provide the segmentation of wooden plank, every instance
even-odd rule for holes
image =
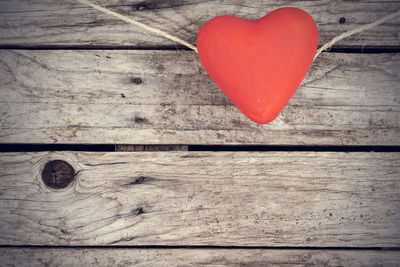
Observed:
[[[400,251],[384,251],[368,250],[364,251],[328,250],[291,250],[243,249],[133,249],[129,248],[125,249],[78,249],[64,248],[60,249],[56,248],[49,249],[37,248],[0,248],[0,260],[4,266],[30,266],[34,265],[49,266],[167,266],[246,266],[286,265],[307,266],[313,265],[320,266],[397,266],[400,260]]]
[[[325,53],[316,60],[299,89],[277,119],[269,125],[258,125],[250,121],[236,109],[205,73],[193,51],[137,51],[115,50],[110,51],[0,50],[0,143],[97,143],[128,144],[257,144],[280,145],[400,145],[400,54],[357,54]]]
[[[183,39],[195,44],[198,31],[205,22],[216,16],[225,15],[233,15],[248,19],[256,19],[277,8],[289,6],[301,8],[310,13],[317,22],[320,33],[320,44],[324,43],[341,33],[371,22],[400,9],[400,1],[378,1],[374,0],[364,1],[295,1],[261,0],[207,1],[195,0],[173,1],[105,0],[96,2],[112,10],[136,19],[141,22],[176,35]],[[0,4],[0,45],[33,46],[119,46],[153,47],[166,46],[175,46],[173,42],[146,32],[136,27],[78,3],[73,0],[63,1],[41,0],[30,1],[18,0],[2,0]],[[397,17],[371,30],[349,37],[342,41],[337,45],[347,47],[400,47],[398,28],[400,17]],[[341,18],[345,18],[345,23],[339,23]]]
[[[277,152],[110,152],[106,153],[40,152],[36,153],[0,153],[1,178],[0,183],[0,245],[180,245],[255,246],[359,247],[399,247],[400,240],[400,153]],[[47,188],[41,178],[41,172],[45,163],[50,160],[64,160],[74,167],[76,180],[67,188],[58,190]]]

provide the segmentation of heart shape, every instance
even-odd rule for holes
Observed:
[[[214,18],[203,25],[199,32],[197,40],[197,46],[200,60],[208,74],[239,110],[256,123],[263,124],[273,121],[290,99],[303,79],[312,63],[318,46],[318,31],[315,21],[307,12],[297,8],[280,8],[259,19],[251,21],[232,16],[222,16]]]

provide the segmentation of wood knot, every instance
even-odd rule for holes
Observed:
[[[339,20],[339,23],[342,24],[346,22],[346,21],[345,17],[341,17]]]
[[[72,166],[66,162],[61,160],[54,160],[46,163],[42,171],[42,175],[41,176],[44,183],[47,187],[55,189],[62,189],[67,187],[73,180],[75,176],[75,172]]]
[[[142,79],[140,78],[132,78],[131,81],[136,84],[141,84],[142,83]]]

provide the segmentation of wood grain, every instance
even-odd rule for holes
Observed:
[[[107,0],[98,0],[97,3],[141,22],[175,35],[195,45],[198,31],[205,22],[216,16],[225,15],[233,15],[248,19],[256,19],[277,8],[289,6],[301,8],[310,13],[316,21],[320,32],[320,44],[325,43],[337,35],[354,28],[374,21],[388,14],[400,9],[400,1],[332,1],[328,0],[316,1],[243,0],[223,1],[211,1],[195,0],[173,1]],[[76,46],[159,47],[163,46],[176,47],[173,42],[146,32],[141,29],[78,3],[73,0],[62,0],[58,1],[46,0],[25,1],[21,0],[2,0],[0,4],[0,45],[7,46]],[[400,36],[398,32],[399,16],[378,27],[345,39],[337,45],[344,47],[400,47]],[[340,18],[345,18],[345,23],[339,23]]]
[[[7,245],[170,245],[260,246],[333,247],[399,247],[400,240],[400,153],[276,152],[110,152],[106,153],[39,152],[35,153],[0,153],[0,245]],[[42,168],[48,160],[64,160],[74,167],[76,180],[66,189],[56,190],[45,187],[40,177]]]
[[[189,51],[154,51],[96,50],[91,51],[61,50],[0,50],[0,143],[78,143],[135,144],[256,144],[279,145],[400,145],[400,56],[396,54],[355,54],[325,53],[314,62],[303,83],[277,119],[269,125],[258,125],[250,121],[236,109],[205,73],[195,54]]]
[[[400,251],[368,251],[324,250],[299,250],[237,249],[131,249],[84,249],[54,248],[50,249],[28,248],[0,248],[0,260],[4,266],[108,266],[263,266],[270,265],[321,266],[397,266],[400,260]]]

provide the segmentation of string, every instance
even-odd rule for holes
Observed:
[[[146,30],[154,33],[181,44],[189,48],[198,53],[196,46],[193,45],[175,36],[169,34],[161,30],[154,28],[130,18],[96,4],[88,0],[76,0],[81,3],[89,6],[105,13],[111,15],[131,24],[138,26]],[[326,43],[321,47],[317,51],[315,55],[314,60],[324,51],[329,49],[336,43],[341,40],[345,38],[360,32],[365,31],[379,25],[392,18],[400,14],[400,10],[395,12],[387,15],[371,23],[360,26],[352,30],[343,33],[335,37],[330,41]]]
[[[105,13],[111,15],[131,24],[138,26],[146,30],[154,33],[181,44],[193,50],[197,53],[198,53],[197,48],[191,44],[175,36],[169,34],[161,30],[154,28],[125,16],[93,3],[91,1],[87,0],[76,0],[79,2],[83,4],[87,5]]]
[[[314,60],[319,56],[321,52],[326,50],[330,48],[337,42],[345,38],[355,34],[372,28],[379,25],[392,18],[400,14],[400,10],[397,10],[399,11],[387,15],[371,23],[363,25],[352,30],[343,33],[335,37],[330,41],[325,44],[317,50]]]

